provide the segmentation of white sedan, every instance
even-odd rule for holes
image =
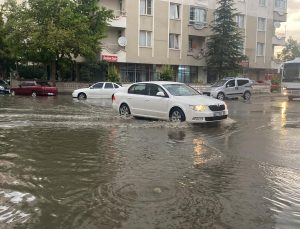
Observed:
[[[183,83],[164,81],[150,81],[148,82],[144,82],[134,83],[125,90],[115,93],[112,97],[112,103],[113,109],[119,112],[123,116],[129,115],[143,117],[174,121],[186,121],[192,123],[214,122],[226,119],[228,115],[227,107],[224,101],[219,100],[200,94],[199,92]]]
[[[113,94],[117,92],[121,87],[121,86],[115,83],[111,82],[98,82],[87,88],[83,88],[74,90],[71,97],[80,99],[95,98],[111,98]]]

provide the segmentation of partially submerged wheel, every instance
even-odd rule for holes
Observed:
[[[246,100],[250,100],[251,96],[251,93],[248,91],[246,91],[243,96],[244,99]]]
[[[79,93],[78,95],[78,99],[81,100],[83,100],[87,98],[86,94],[84,93]]]
[[[288,100],[291,101],[293,100],[293,97],[289,96],[288,95]]]
[[[222,100],[222,102],[225,98],[225,94],[223,92],[219,92],[217,95],[217,99]]]
[[[185,119],[185,115],[183,111],[179,108],[173,108],[170,113],[169,118],[171,122],[181,122],[185,121],[186,117]]]
[[[127,104],[123,103],[123,105],[122,103],[119,109],[119,112],[121,116],[129,116],[131,113],[129,108]]]
[[[36,97],[37,96],[37,92],[33,91],[31,95],[32,97]]]

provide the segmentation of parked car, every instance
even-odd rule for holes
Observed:
[[[74,90],[71,97],[80,99],[95,98],[111,98],[113,94],[117,92],[120,88],[121,90],[121,85],[111,82],[98,82],[87,88],[83,88]]]
[[[246,78],[225,78],[220,80],[211,86],[208,91],[204,91],[203,94],[210,96],[211,96],[220,100],[224,100],[226,98],[237,98],[241,96],[242,97],[246,100],[250,100],[252,93],[252,86],[253,82],[250,79]]]
[[[57,95],[58,91],[56,87],[54,86],[49,85],[48,82],[30,81],[24,81],[20,83],[19,87],[15,87],[11,88],[11,95],[30,95],[34,97],[37,96],[53,96]]]
[[[186,121],[192,123],[199,123],[219,121],[227,118],[228,112],[225,102],[200,94],[199,92],[183,83],[164,81],[151,81],[147,82],[141,82],[132,84],[127,88],[114,94],[112,98],[112,103],[113,109],[119,112],[123,116],[129,115],[150,118],[174,121]]]
[[[7,82],[3,80],[0,80],[0,94],[9,94],[10,92],[9,86]]]

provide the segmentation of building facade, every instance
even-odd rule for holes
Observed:
[[[217,0],[101,0],[99,4],[114,11],[115,18],[109,22],[108,35],[101,43],[102,49],[100,56],[101,60],[112,62],[119,68],[123,82],[130,82],[156,80],[163,65],[171,65],[175,71],[174,80],[189,83],[204,83],[214,81],[213,77],[207,76],[206,67],[206,45],[207,39],[211,32],[208,25],[214,20],[214,12],[217,7]],[[264,79],[268,75],[276,71],[278,66],[274,59],[274,49],[278,46],[285,46],[285,35],[278,33],[282,22],[286,22],[287,16],[287,0],[235,0],[235,7],[238,13],[236,20],[241,30],[245,36],[244,49],[245,54],[249,57],[249,61],[243,63],[243,74],[255,80]]]

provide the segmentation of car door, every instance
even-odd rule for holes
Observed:
[[[87,98],[100,98],[103,89],[102,89],[104,85],[104,83],[100,82],[98,83],[97,83],[93,85],[88,89],[87,94]]]
[[[234,79],[230,79],[232,80],[227,80],[229,81],[225,84],[225,88],[224,90],[226,97],[236,97],[238,92],[237,89],[236,80]]]
[[[242,96],[244,93],[247,87],[247,85],[249,82],[249,80],[247,79],[237,79],[238,92],[239,96]]]
[[[138,116],[147,116],[147,111],[146,113],[147,108],[145,103],[146,97],[147,99],[146,92],[146,84],[144,83],[139,83],[132,85],[128,90],[128,95],[126,99],[132,114]]]
[[[114,88],[113,83],[109,82],[106,82],[104,85],[103,90],[100,92],[102,92],[100,96],[102,98],[111,98],[114,93]]]
[[[159,85],[155,84],[152,84],[148,83],[146,89],[147,95],[144,102],[146,109],[145,111],[149,117],[153,117],[163,119],[168,118],[168,114],[169,108],[168,103],[169,105],[169,98],[167,94]],[[162,92],[164,96],[158,95],[157,94],[158,92]]]

